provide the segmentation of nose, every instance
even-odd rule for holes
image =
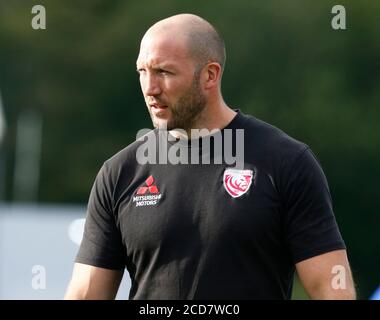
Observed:
[[[161,88],[158,80],[154,75],[147,73],[142,81],[143,82],[142,84],[144,92],[146,96],[156,96],[160,94],[161,92]]]

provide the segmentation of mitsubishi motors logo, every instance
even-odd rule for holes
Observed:
[[[159,193],[157,186],[153,185],[154,181],[154,179],[152,175],[148,177],[145,182],[146,186],[139,187],[137,191],[138,196],[139,195],[144,195],[148,190],[149,192],[150,193],[155,194]]]
[[[143,206],[149,206],[156,205],[159,201],[161,199],[162,195],[159,191],[158,187],[155,184],[154,178],[151,174],[146,180],[144,184],[144,185],[139,187],[136,192],[136,196],[133,197],[133,202],[136,203],[136,207]]]

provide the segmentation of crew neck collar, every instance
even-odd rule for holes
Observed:
[[[242,120],[244,120],[244,118],[240,110],[241,109],[233,109],[236,113],[236,114],[228,124],[223,128],[207,136],[197,138],[193,139],[178,139],[173,136],[167,131],[166,134],[167,132],[168,143],[172,145],[176,144],[177,145],[182,147],[195,148],[193,147],[201,148],[203,138],[204,139],[209,139],[221,132],[221,133],[223,137],[223,131],[227,129],[236,129],[241,128]]]

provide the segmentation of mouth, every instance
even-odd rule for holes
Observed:
[[[151,109],[158,111],[161,111],[167,109],[168,107],[169,106],[153,103],[155,104],[150,104],[148,105],[152,108]]]
[[[168,115],[168,106],[155,103],[153,104],[149,104],[151,112],[156,118],[162,118],[162,119],[167,117]]]

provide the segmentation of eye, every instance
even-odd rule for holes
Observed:
[[[138,68],[137,70],[137,74],[138,72],[140,74],[145,72],[145,69],[143,68]]]
[[[158,73],[162,75],[168,75],[171,73],[169,71],[162,69],[158,69],[157,72]]]

